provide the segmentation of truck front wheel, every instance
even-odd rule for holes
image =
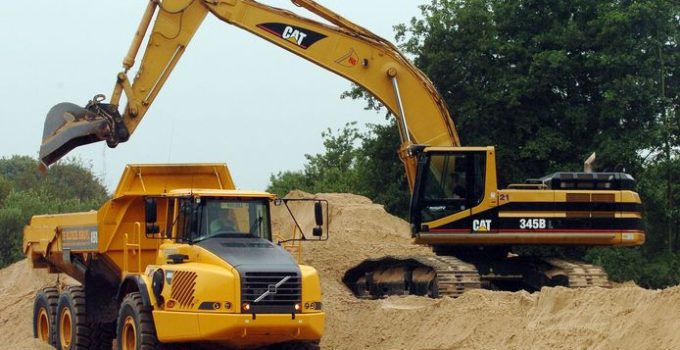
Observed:
[[[150,308],[144,306],[139,292],[135,292],[126,295],[121,304],[117,322],[117,338],[118,350],[156,350],[161,348],[157,338],[152,315]]]

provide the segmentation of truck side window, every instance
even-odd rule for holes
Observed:
[[[175,207],[176,199],[167,199],[166,225],[166,229],[165,234],[166,238],[172,238],[172,235],[174,230],[173,226],[175,218]]]

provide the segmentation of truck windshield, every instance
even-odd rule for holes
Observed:
[[[255,200],[231,199],[208,197],[201,198],[186,198],[180,200],[180,213],[177,221],[178,237],[190,242],[196,242],[211,238],[222,237],[257,237],[271,240],[271,236],[269,212],[269,200]]]

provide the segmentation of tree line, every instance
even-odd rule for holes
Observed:
[[[49,176],[43,176],[38,171],[38,162],[33,158],[26,156],[15,156],[0,159],[0,269],[23,258],[22,243],[23,229],[33,215],[85,211],[98,209],[108,197],[106,189],[99,178],[95,177],[88,168],[79,162],[74,160],[59,163],[51,167],[49,171]]]

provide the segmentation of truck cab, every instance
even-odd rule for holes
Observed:
[[[274,195],[264,192],[229,190],[200,190],[176,189],[161,197],[146,197],[145,202],[147,234],[164,240],[158,250],[155,264],[147,266],[144,275],[151,276],[152,292],[150,299],[156,306],[153,312],[159,341],[182,342],[200,339],[235,346],[268,344],[288,341],[292,331],[298,340],[314,341],[321,337],[324,315],[321,309],[322,305],[318,273],[311,267],[298,264],[294,257],[280,245],[273,243],[271,205],[286,205]],[[158,225],[160,211],[165,212],[165,225]],[[174,326],[178,321],[184,325],[180,332]]]

